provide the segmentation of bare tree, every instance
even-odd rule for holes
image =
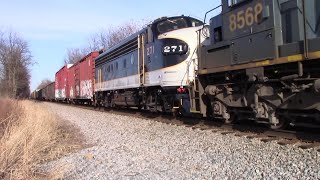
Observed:
[[[17,90],[16,97],[19,98],[24,98],[29,97],[30,93],[30,80],[31,78],[29,69],[25,66],[21,66],[18,72],[17,79],[18,79]]]
[[[37,89],[41,89],[45,87],[51,83],[52,83],[52,81],[48,79],[43,79],[39,85],[38,85]]]
[[[3,33],[0,39],[0,61],[2,73],[1,75],[0,88],[1,94],[4,95],[15,98],[21,95],[21,90],[24,89],[24,90],[29,89],[30,77],[29,71],[28,67],[33,64],[31,53],[29,49],[28,43],[24,40],[16,33],[11,30],[10,31]]]
[[[89,49],[92,51],[97,51],[103,49],[105,50],[110,48],[117,44],[126,38],[133,34],[137,32],[141,29],[143,23],[133,21],[131,22],[125,23],[117,27],[109,27],[105,29],[103,29],[99,32],[93,34],[89,40]]]
[[[67,56],[64,60],[64,64],[74,64],[76,63],[89,53],[90,53],[90,50],[87,48],[69,48],[67,51]]]
[[[1,30],[0,33],[0,85],[2,86],[1,82],[3,82],[4,78],[4,67],[2,61],[1,55],[2,49],[4,49],[5,46],[3,34],[4,34]],[[0,90],[0,96],[2,92]]]
[[[116,27],[109,27],[105,29],[103,29],[96,33],[92,35],[89,39],[89,46],[84,48],[71,48],[67,50],[67,56],[64,60],[64,64],[74,64],[80,60],[89,53],[93,51],[97,51],[109,49],[110,48],[117,44],[129,36],[135,33],[141,29],[143,23],[147,21],[142,20],[141,22],[135,21],[128,22]]]

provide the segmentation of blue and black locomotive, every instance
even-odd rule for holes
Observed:
[[[165,17],[156,20],[145,28],[129,37],[125,40],[114,47],[108,50],[95,59],[96,68],[95,69],[95,103],[100,106],[107,107],[112,107],[119,106],[144,108],[150,111],[156,111],[172,113],[188,113],[190,110],[190,104],[188,90],[189,84],[194,81],[195,75],[197,68],[197,33],[202,27],[203,23],[195,18],[183,16],[169,18]]]

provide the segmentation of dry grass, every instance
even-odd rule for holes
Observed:
[[[17,104],[15,101],[8,99],[2,99],[4,100],[0,100],[0,137],[2,137],[8,126],[8,124],[13,124],[18,118],[20,114],[19,108],[14,108],[18,105]]]
[[[39,164],[55,159],[81,148],[83,143],[79,135],[72,125],[56,118],[56,116],[50,113],[40,106],[33,102],[27,101],[0,100],[0,178],[11,179],[37,179],[50,176],[52,175],[41,174],[37,168]]]

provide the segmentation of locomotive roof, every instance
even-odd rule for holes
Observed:
[[[122,46],[128,42],[129,41],[133,39],[138,37],[139,34],[142,34],[140,33],[146,30],[146,27],[141,30],[131,35],[116,45],[107,50],[98,56],[95,60],[96,61],[100,59],[107,54]]]
[[[121,42],[102,53],[96,58],[95,57],[95,61],[102,59],[105,55],[113,51],[127,43],[133,39],[138,37],[138,35],[145,31],[146,31],[147,27],[151,26],[156,23],[163,21],[167,19],[183,17],[184,18],[189,18],[194,19],[193,17],[187,16],[182,15],[180,16],[164,17],[159,18],[155,20],[150,24],[149,24],[144,27],[139,31],[133,34],[126,38],[122,41]]]

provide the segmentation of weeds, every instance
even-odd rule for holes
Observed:
[[[39,164],[53,160],[81,148],[83,143],[79,135],[72,125],[59,119],[44,108],[37,104],[29,101],[0,100],[0,178],[21,179],[37,179],[37,177],[42,177],[47,175],[41,173],[37,168]]]

